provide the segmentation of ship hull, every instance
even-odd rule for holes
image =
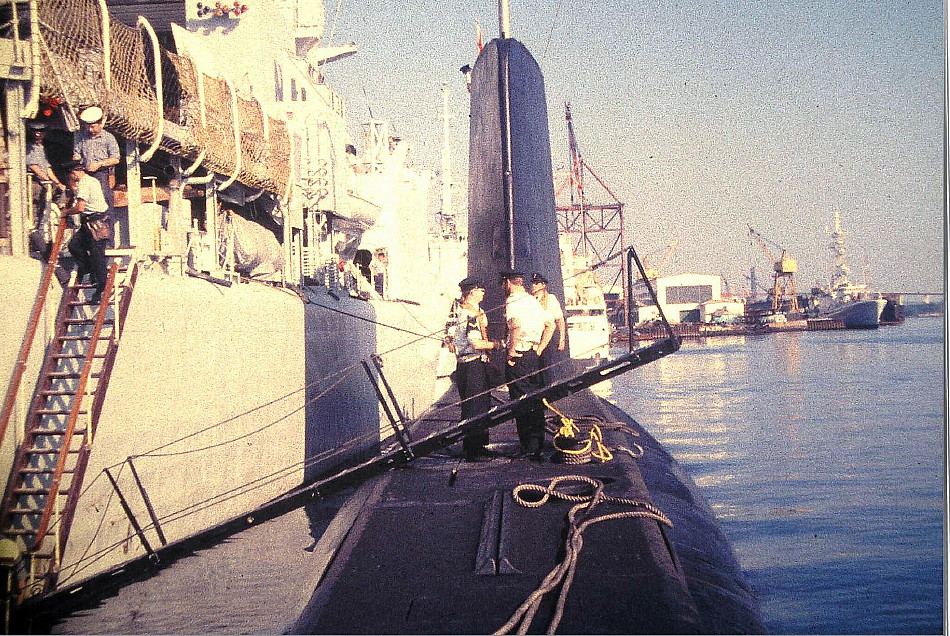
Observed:
[[[847,328],[877,328],[880,323],[881,314],[887,302],[882,299],[856,301],[828,312],[822,313],[820,317],[842,321]]]
[[[407,418],[426,409],[449,383],[434,377],[441,341],[423,336],[438,330],[447,300],[438,296],[425,305],[361,300],[315,287],[298,294],[256,283],[223,287],[201,279],[166,274],[155,268],[139,273],[93,444],[82,494],[64,551],[59,586],[68,586],[145,555],[144,545],[130,533],[130,517],[114,502],[121,492],[152,546],[162,544],[149,518],[145,497],[156,512],[166,541],[178,541],[273,499],[332,466],[374,453],[391,430],[362,361],[379,355],[383,373]],[[3,361],[9,377],[41,270],[36,260],[4,257],[0,265],[8,284],[0,315],[8,327],[2,338]],[[28,399],[46,345],[42,331],[35,341],[20,395]],[[10,474],[13,444],[4,444],[0,469]],[[50,318],[58,306],[59,288],[55,283],[48,300]],[[115,487],[105,476],[106,468],[115,477]]]

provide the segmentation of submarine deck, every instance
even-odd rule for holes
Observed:
[[[693,494],[671,467],[672,459],[636,422],[587,390],[559,401],[555,407],[576,420],[598,421],[608,448],[644,449],[641,460],[616,449],[610,462],[571,465],[515,459],[518,445],[513,421],[491,429],[492,448],[500,457],[476,463],[463,462],[458,445],[390,472],[378,480],[316,590],[310,604],[290,630],[295,633],[491,633],[503,626],[565,556],[568,511],[575,503],[553,498],[541,507],[527,508],[515,502],[511,491],[520,484],[547,484],[553,478],[570,474],[601,480],[605,494],[660,506],[674,521],[673,529],[652,518],[617,518],[591,524],[583,533],[583,544],[557,630],[564,633],[731,633],[763,631],[755,603],[726,541],[705,504],[696,504]],[[545,631],[555,617],[559,585],[541,601],[529,632]],[[591,517],[632,510],[632,506],[601,503],[591,511]],[[644,462],[656,477],[652,493],[636,462]],[[685,531],[702,535],[679,540],[676,526],[682,522]],[[548,438],[545,456],[550,458],[554,450]],[[679,542],[689,555],[681,559]]]

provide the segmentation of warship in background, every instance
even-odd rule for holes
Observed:
[[[834,256],[834,263],[829,290],[813,290],[811,298],[810,312],[812,316],[840,321],[848,328],[877,328],[881,323],[881,316],[888,302],[881,294],[869,291],[866,284],[853,284],[850,279],[851,271],[847,261],[847,253],[844,239],[845,235],[840,224],[840,213],[835,211],[834,224],[830,232],[832,240],[829,248]]]

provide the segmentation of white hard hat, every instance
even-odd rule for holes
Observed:
[[[98,122],[103,118],[104,114],[103,110],[97,106],[91,106],[81,111],[79,116],[80,120],[88,124],[92,124]]]

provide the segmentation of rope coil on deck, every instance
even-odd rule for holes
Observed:
[[[593,458],[605,463],[613,459],[613,454],[603,443],[603,437],[599,424],[592,424],[587,438],[582,440],[577,437],[580,431],[574,420],[551,405],[547,399],[542,399],[543,405],[557,415],[561,422],[560,428],[554,433],[553,442],[554,447],[559,451],[561,462],[568,465],[577,465],[590,463]]]
[[[576,570],[577,563],[583,544],[583,532],[591,525],[607,520],[627,518],[640,518],[653,519],[672,528],[672,522],[660,509],[647,502],[627,498],[604,495],[604,482],[582,475],[563,475],[554,478],[546,485],[528,483],[516,485],[511,494],[520,505],[531,508],[540,508],[553,497],[567,501],[577,502],[567,514],[568,531],[565,543],[565,557],[548,574],[537,589],[529,595],[508,621],[494,634],[506,634],[511,633],[526,634],[544,597],[560,584],[561,588],[554,615],[547,629],[546,634],[554,634],[562,618],[566,601]],[[609,513],[591,517],[592,510],[601,503],[607,503],[632,506],[636,509]],[[559,485],[567,482],[585,484],[591,487],[591,492],[575,495],[558,489]],[[521,494],[526,492],[541,492],[541,498],[537,501],[525,500]]]

